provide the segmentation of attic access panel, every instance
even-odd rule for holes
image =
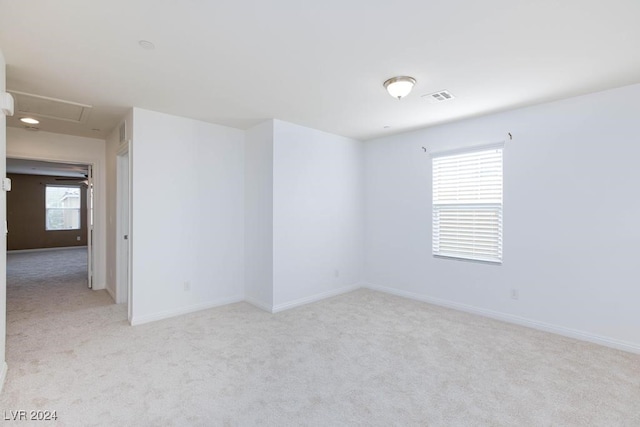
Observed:
[[[10,91],[14,98],[15,102],[15,115],[35,116],[77,123],[85,123],[92,106],[68,101],[15,91]]]

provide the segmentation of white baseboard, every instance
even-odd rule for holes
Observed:
[[[222,298],[216,300],[175,309],[149,315],[133,317],[130,322],[132,326],[135,326],[155,321],[169,318],[216,307],[233,303],[244,301],[244,295],[239,295],[237,296]]]
[[[108,290],[104,283],[94,283],[91,289],[96,291],[101,290],[107,289],[108,292]]]
[[[8,368],[8,366],[6,362],[2,362],[2,364],[0,367],[0,392],[1,394],[6,379]]]
[[[328,291],[316,294],[288,302],[276,305],[272,308],[271,312],[275,313],[279,312],[310,303],[319,301],[324,299],[342,294],[356,290],[361,288],[361,285],[357,284]]]
[[[259,301],[256,299],[249,297],[245,296],[244,300],[248,303],[254,306],[270,313],[272,313],[272,308],[269,304]]]
[[[519,325],[572,338],[597,344],[633,353],[640,354],[640,344],[631,342],[624,341],[613,338],[597,335],[586,332],[534,320],[518,316],[486,309],[442,299],[413,293],[397,289],[368,284],[362,286],[369,289],[449,308]]]
[[[86,244],[85,246],[76,246],[64,247],[42,248],[27,249],[17,250],[9,250],[8,249],[7,254],[19,253],[42,252],[50,251],[63,250],[68,250],[82,248],[87,249],[87,248]]]

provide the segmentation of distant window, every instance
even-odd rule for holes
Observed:
[[[46,198],[45,202],[46,210],[46,231],[59,230],[76,230],[81,228],[81,198],[80,187],[58,186],[46,185]]]
[[[467,151],[436,154],[432,155],[433,176],[432,249],[435,256],[447,257],[501,263],[502,259],[503,168],[503,146],[491,146]]]

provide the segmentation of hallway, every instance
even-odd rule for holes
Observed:
[[[13,392],[24,393],[30,390],[40,390],[42,396],[50,395],[44,391],[50,387],[61,387],[52,383],[56,372],[47,368],[58,364],[71,365],[78,358],[71,349],[80,344],[103,334],[103,327],[113,322],[126,324],[126,306],[116,305],[105,290],[95,291],[87,288],[87,247],[78,248],[35,252],[8,253],[7,258],[7,333],[6,358],[9,369],[4,397],[9,398]],[[31,406],[43,407],[48,405],[34,402]]]

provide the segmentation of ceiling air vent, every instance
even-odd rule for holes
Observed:
[[[35,116],[77,123],[85,123],[92,106],[68,101],[15,91],[9,91],[13,96],[15,100],[15,115],[22,115]]]
[[[451,100],[455,98],[449,91],[445,90],[441,91],[421,96],[424,98],[426,98],[431,102],[435,102],[433,103],[447,101]]]

